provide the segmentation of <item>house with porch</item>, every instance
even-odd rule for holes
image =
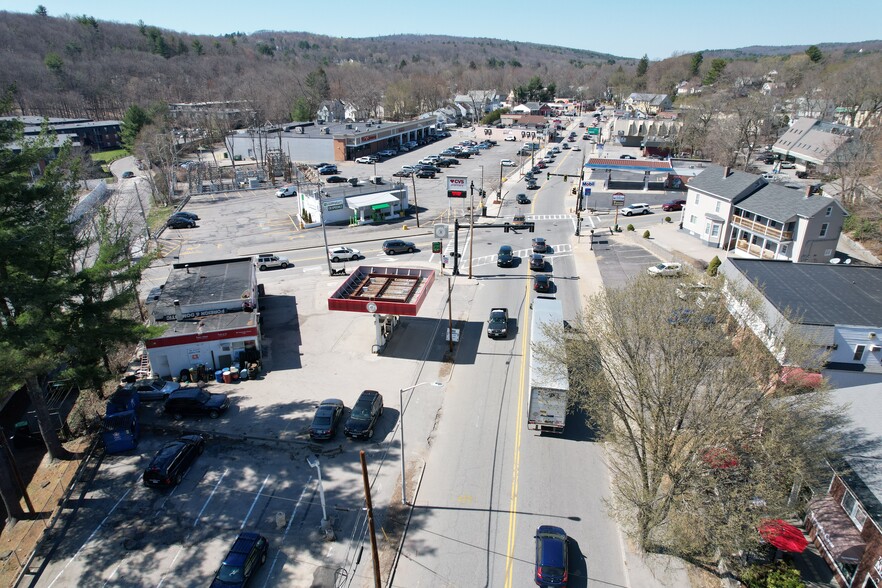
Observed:
[[[812,195],[809,188],[795,190],[776,183],[770,183],[759,176],[712,164],[689,181],[681,228],[707,245],[729,251],[731,256],[761,259],[803,262],[827,262],[835,256],[836,248],[847,213],[836,200],[816,194]]]

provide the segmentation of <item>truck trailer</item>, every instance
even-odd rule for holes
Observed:
[[[545,330],[546,325],[554,328],[563,327],[563,317],[561,301],[553,297],[537,296],[532,305],[530,360],[530,390],[527,429],[560,434],[564,431],[568,401],[569,384],[566,365],[555,362],[536,350],[549,342],[550,338]]]

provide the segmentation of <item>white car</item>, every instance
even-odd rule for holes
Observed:
[[[649,267],[648,270],[649,275],[656,276],[679,276],[681,272],[682,268],[680,263],[672,262],[663,262],[656,265]]]
[[[626,206],[621,209],[622,214],[625,216],[631,216],[637,214],[648,214],[651,212],[648,203],[635,203]]]
[[[295,186],[289,185],[290,186],[285,186],[277,190],[275,194],[277,198],[281,198],[293,196],[297,194]]]
[[[504,141],[509,141],[513,142],[517,140],[517,138],[513,135],[506,135],[504,139]]]
[[[513,160],[509,159],[502,159],[499,163],[503,166],[512,167],[517,165]]]
[[[373,163],[373,159],[371,157],[367,156],[362,156],[364,157],[360,157],[356,158],[355,162],[361,164],[369,164]]]
[[[338,246],[340,247],[329,248],[328,251],[329,256],[332,262],[336,262],[350,260],[356,260],[360,258],[361,254],[359,250],[343,246]]]

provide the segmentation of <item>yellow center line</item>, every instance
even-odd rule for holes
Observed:
[[[522,361],[519,381],[518,402],[515,420],[515,438],[513,456],[513,466],[510,505],[509,510],[509,528],[506,555],[505,587],[510,588],[512,584],[512,578],[514,558],[513,553],[515,545],[520,452],[522,432],[525,427],[523,420],[523,416],[525,400],[525,379],[529,357],[528,349],[530,338],[527,334],[526,328],[522,340]],[[530,325],[530,304],[525,304],[523,325]],[[528,301],[531,299],[530,286],[532,279],[528,279],[526,283],[526,297]]]

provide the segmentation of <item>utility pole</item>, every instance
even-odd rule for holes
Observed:
[[[412,182],[413,184],[414,204],[415,214],[416,218],[417,228],[420,228],[419,213],[418,208],[417,193],[415,181],[415,174],[411,173]]]
[[[362,449],[360,452],[360,460],[362,471],[365,494],[366,506],[371,545],[375,588],[381,588],[381,581],[378,552],[376,537],[370,486],[367,469],[365,453]]]

